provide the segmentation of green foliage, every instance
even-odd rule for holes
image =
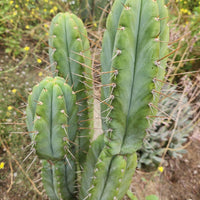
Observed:
[[[158,112],[158,116],[163,116],[163,112],[172,117],[172,119],[167,118],[165,119],[161,118],[157,118],[154,122],[152,128],[148,132],[147,136],[145,137],[144,142],[142,148],[138,152],[139,161],[138,162],[138,167],[147,170],[156,170],[162,160],[162,156],[165,151],[169,141],[169,139],[172,135],[172,139],[169,146],[170,150],[167,154],[173,158],[181,158],[183,153],[186,153],[186,151],[183,147],[187,141],[189,136],[192,131],[192,125],[194,122],[192,121],[193,117],[193,113],[192,108],[189,102],[189,98],[186,96],[183,97],[182,94],[177,91],[175,87],[168,87],[166,86],[162,89],[169,91],[164,93],[166,93],[167,97],[170,93],[170,96],[165,98],[161,101],[160,106],[159,105],[161,111]],[[177,106],[177,101],[181,99],[182,104],[183,108],[180,114]],[[177,127],[174,127],[175,121],[178,117],[178,123]],[[175,128],[175,132],[173,133],[174,128]]]
[[[150,196],[146,196],[145,200],[159,200],[157,196],[155,195],[148,195]]]
[[[128,190],[127,195],[131,200],[138,200],[138,198],[134,195],[133,194],[130,190]],[[145,199],[146,200],[159,200],[157,196],[155,195],[148,195],[150,196],[146,196]]]
[[[24,0],[26,1],[18,0],[0,0],[0,44],[5,46],[5,53],[16,56],[23,52],[23,47],[26,42],[24,44],[25,39],[39,40],[44,37],[45,33],[47,34],[47,29],[48,25],[46,22],[47,20],[51,20],[52,16],[61,11],[64,11],[69,5],[71,1],[67,3],[62,1],[40,0],[42,1],[30,0]],[[72,9],[76,6],[77,8],[78,2],[76,1],[75,5],[73,4]]]
[[[186,0],[188,1],[184,0],[176,0],[177,4],[180,6],[181,10],[184,14],[189,14],[190,16],[191,12],[193,12],[196,7],[200,6],[200,1],[198,0]]]

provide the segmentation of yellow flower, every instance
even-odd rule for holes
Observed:
[[[47,9],[43,9],[44,12],[47,12]]]
[[[28,25],[27,24],[25,28],[28,29],[31,27]]]
[[[27,46],[25,47],[24,48],[25,51],[29,51],[30,49],[31,48]]]
[[[43,74],[44,73],[40,72],[39,71],[38,76],[42,76]]]
[[[10,5],[12,5],[14,2],[15,1],[10,1]]]
[[[47,32],[44,34],[48,36],[50,34]]]
[[[42,60],[38,58],[37,61],[39,64],[42,63]]]
[[[48,0],[44,0],[44,2],[48,2]]]
[[[53,8],[56,12],[58,9],[55,5]]]
[[[52,9],[51,8],[50,13],[54,13],[54,9]]]
[[[94,25],[92,26],[97,27],[97,24],[95,23],[92,24]]]
[[[15,94],[17,90],[15,89],[13,89],[12,92],[13,93]]]
[[[10,19],[10,22],[13,23],[14,22],[13,19]]]
[[[8,106],[7,109],[8,111],[12,110],[12,106]]]
[[[48,25],[46,24],[43,25],[45,26],[43,27],[48,28]]]
[[[17,15],[17,11],[14,11],[13,14],[13,16],[16,16]]]
[[[5,163],[3,162],[1,162],[0,165],[0,169],[4,169],[4,167]]]
[[[164,169],[161,165],[159,168],[158,166],[158,171],[162,173],[164,170]]]
[[[15,8],[18,8],[19,6],[20,5],[15,5]]]

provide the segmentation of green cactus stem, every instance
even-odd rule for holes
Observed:
[[[41,159],[52,160],[62,160],[66,154],[66,148],[69,149],[73,145],[68,142],[71,141],[75,141],[77,129],[77,114],[76,95],[72,94],[72,90],[70,86],[66,84],[64,79],[58,77],[52,78],[48,77],[39,84],[35,86],[32,93],[29,97],[28,101],[27,114],[27,123],[30,128],[33,132],[32,137],[33,141],[34,139],[36,152]]]
[[[80,195],[79,199],[90,200],[106,200],[121,199],[126,193],[130,185],[136,166],[137,162],[137,158],[135,153],[132,155],[126,155],[128,156],[122,155],[110,156],[106,154],[106,149],[99,145],[100,143],[97,144],[95,140],[94,144],[90,150],[87,159],[82,178],[81,184]],[[91,177],[89,181],[88,177]]]
[[[84,162],[89,147],[92,127],[93,122],[88,120],[93,118],[93,113],[92,108],[93,102],[92,97],[93,93],[93,89],[92,82],[93,84],[92,76],[91,59],[89,43],[86,30],[82,22],[78,17],[73,14],[67,13],[59,13],[52,21],[50,31],[50,35],[49,44],[50,48],[49,52],[50,60],[52,67],[52,71],[54,75],[56,74],[67,79],[68,83],[73,89],[76,94],[77,98],[79,121],[79,151],[81,163]],[[91,129],[87,128],[91,126]]]
[[[76,195],[76,190],[78,189],[73,186],[75,186],[76,176],[76,168],[75,163],[72,159],[65,160],[61,161],[53,162],[55,163],[49,161],[43,160],[42,163],[43,166],[42,171],[42,179],[44,187],[50,199],[55,200],[65,199],[66,200],[74,200]]]
[[[107,23],[107,31],[105,34],[103,41],[104,44],[101,57],[102,63],[102,72],[113,72],[108,79],[102,75],[102,81],[103,85],[110,85],[109,93],[107,89],[103,89],[102,93],[102,97],[110,100],[110,105],[108,108],[108,112],[102,111],[106,113],[107,123],[104,122],[107,132],[105,144],[108,146],[108,152],[113,155],[119,154],[130,154],[137,151],[141,147],[145,132],[149,125],[148,117],[156,113],[151,111],[157,106],[152,104],[154,97],[152,93],[155,88],[154,79],[157,78],[162,79],[164,76],[165,70],[158,70],[161,66],[161,48],[160,41],[158,40],[160,33],[167,36],[167,28],[161,24],[160,20],[167,20],[167,18],[163,19],[160,18],[159,6],[161,11],[162,7],[164,6],[153,0],[134,0],[136,1],[128,0],[124,1],[120,0],[116,0],[113,6],[113,10],[115,8],[110,14],[111,15]],[[162,49],[166,49],[167,43],[168,41],[162,44]],[[116,13],[116,8],[122,11],[121,12]],[[120,4],[124,4],[122,10]],[[116,31],[111,31],[113,27]],[[107,58],[108,62],[103,61]],[[117,17],[113,17],[116,15],[121,15]],[[106,55],[110,55],[109,59]],[[108,98],[111,96],[111,100]]]

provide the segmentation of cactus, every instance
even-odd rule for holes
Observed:
[[[29,104],[27,108],[27,125],[35,145],[36,153],[43,161],[43,182],[47,193],[51,199],[105,200],[121,200],[127,191],[137,164],[136,151],[141,147],[145,132],[149,125],[149,119],[156,114],[156,105],[158,101],[161,85],[157,84],[156,80],[164,78],[169,30],[167,24],[167,10],[164,4],[164,0],[115,0],[107,21],[107,28],[103,40],[101,60],[102,67],[101,74],[101,101],[102,121],[104,134],[94,139],[90,130],[94,127],[89,122],[92,118],[92,90],[93,86],[91,61],[89,49],[89,44],[86,31],[81,20],[71,13],[60,13],[54,18],[50,29],[49,52],[52,71],[54,78],[47,78],[33,88],[33,94],[29,96]],[[54,130],[57,136],[54,137]]]
[[[89,146],[89,140],[92,134],[90,130],[85,127],[93,127],[92,122],[87,120],[93,118],[92,107],[92,81],[91,58],[90,51],[89,42],[87,38],[87,33],[81,20],[73,14],[67,13],[59,13],[52,21],[50,29],[50,35],[49,44],[50,48],[49,52],[50,58],[50,62],[52,67],[52,71],[54,75],[58,75],[67,79],[68,84],[72,87],[77,97],[77,102],[79,106],[79,122],[80,126],[79,137],[79,150],[81,162],[83,163],[85,159]],[[84,78],[86,75],[87,79]],[[90,99],[88,102],[88,97]]]
[[[104,37],[102,55],[102,73],[110,72],[109,76],[104,74],[102,77],[102,85],[104,86],[110,85],[109,90],[106,87],[102,89],[103,96],[103,100],[108,100],[107,103],[112,102],[110,107],[105,110],[103,106],[102,110],[105,112],[106,121],[103,121],[107,139],[105,143],[108,147],[111,155],[132,153],[136,151],[141,147],[143,139],[145,135],[145,131],[148,127],[148,119],[151,115],[155,115],[153,102],[156,95],[152,92],[156,89],[156,84],[154,84],[155,78],[163,79],[165,70],[159,70],[162,68],[160,54],[161,47],[159,38],[160,34],[164,35],[168,28],[161,26],[161,21],[167,18],[161,19],[159,11],[158,1],[125,0],[123,7],[121,1],[116,1],[114,5],[116,9],[112,12],[107,22],[107,31]],[[165,49],[164,45],[167,46],[167,41],[164,41],[162,48]],[[117,25],[118,29],[111,29]],[[114,17],[119,14],[121,17]]]

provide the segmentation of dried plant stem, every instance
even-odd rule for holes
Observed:
[[[33,188],[37,193],[37,194],[41,196],[42,194],[37,188],[33,181],[32,180],[25,171],[20,164],[12,154],[9,150],[7,146],[5,144],[1,138],[0,136],[0,143],[1,143],[3,147],[6,151],[8,153],[9,157],[13,159],[22,172],[31,184],[33,187]]]

